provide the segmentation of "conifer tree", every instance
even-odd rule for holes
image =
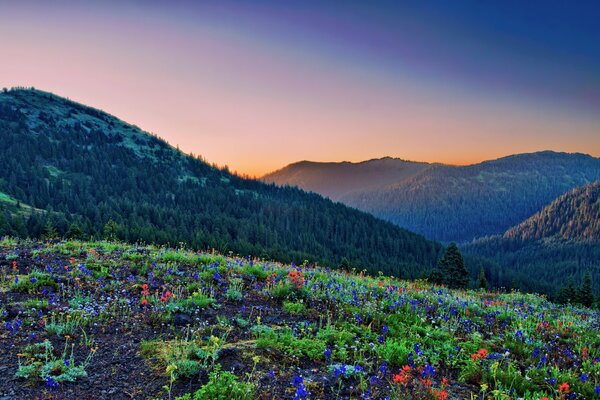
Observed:
[[[482,266],[479,273],[478,282],[479,288],[482,289],[487,290],[489,285],[485,275],[485,272],[483,267]]]
[[[558,302],[565,304],[572,304],[576,302],[577,298],[577,291],[574,284],[573,280],[569,279],[568,284],[561,289],[558,296]]]
[[[443,257],[439,263],[439,267],[444,276],[444,283],[451,288],[466,288],[469,283],[469,275],[464,264],[464,260],[455,243],[451,243],[448,247]]]
[[[593,291],[592,284],[592,278],[590,273],[591,272],[587,271],[584,276],[582,285],[579,291],[579,302],[583,305],[587,307],[591,307],[594,301]]]

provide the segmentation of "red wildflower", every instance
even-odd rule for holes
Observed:
[[[149,303],[147,299],[143,299],[140,304],[142,305],[140,306],[145,306],[149,305]]]
[[[411,378],[410,371],[411,371],[411,367],[407,365],[405,365],[399,373],[393,376],[393,382],[404,386],[408,384]]]
[[[300,271],[290,271],[288,275],[289,278],[292,283],[299,289],[301,289],[304,284],[304,276],[302,272]]]
[[[560,393],[569,393],[570,391],[570,387],[568,383],[566,382],[564,382],[559,386],[558,391]]]
[[[588,349],[587,347],[583,347],[581,350],[581,357],[583,361],[585,361],[587,360],[589,356]]]
[[[488,354],[487,350],[484,348],[483,348],[479,350],[471,356],[473,361],[482,360],[486,359]]]

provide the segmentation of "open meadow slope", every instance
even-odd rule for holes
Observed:
[[[41,243],[4,238],[0,245],[0,399],[104,399],[468,399],[472,398],[591,399],[600,397],[600,314],[590,309],[556,305],[537,295],[476,291],[455,291],[418,281],[410,282],[383,276],[371,277],[309,265],[299,266],[185,250],[104,242],[63,242]]]

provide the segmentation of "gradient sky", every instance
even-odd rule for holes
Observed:
[[[600,3],[579,1],[439,1],[357,1],[238,1],[135,1],[0,1],[0,86],[34,86],[101,109],[157,134],[182,149],[244,174],[259,175],[299,160],[332,161],[355,161],[386,156],[415,160],[467,164],[510,154],[548,149],[600,155]]]

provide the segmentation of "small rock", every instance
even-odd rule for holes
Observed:
[[[192,318],[187,314],[183,313],[176,313],[173,318],[173,321],[174,325],[179,326],[191,325],[193,322]]]

